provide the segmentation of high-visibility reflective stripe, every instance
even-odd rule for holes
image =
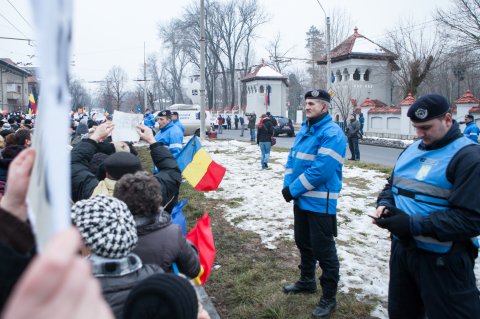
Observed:
[[[339,163],[343,164],[344,162],[344,158],[338,154],[338,153],[331,149],[322,147],[322,148],[319,149],[318,154],[322,154],[331,156],[333,158],[339,162]]]
[[[450,195],[450,190],[442,188],[425,183],[402,177],[394,176],[393,185],[402,188],[406,189],[426,195],[447,199]]]
[[[306,178],[304,174],[301,174],[299,177],[300,181],[304,187],[308,190],[311,190],[315,188],[315,186],[311,185],[307,179]]]
[[[441,242],[431,237],[421,236],[414,236],[415,239],[418,247],[431,251],[433,251],[439,253],[445,253],[449,251],[452,245],[452,242]]]
[[[285,174],[287,175],[288,174],[292,174],[293,173],[293,169],[286,169]]]
[[[333,193],[318,191],[309,191],[304,193],[300,196],[312,197],[317,198],[325,198],[326,200],[327,196],[329,199],[338,199],[339,195],[339,193]]]
[[[479,134],[475,133],[470,133],[467,135],[471,135],[476,136]]]
[[[168,147],[169,149],[172,148],[182,148],[182,144],[170,144]]]
[[[306,160],[312,161],[315,160],[316,156],[317,155],[310,154],[299,152],[297,152],[295,156],[296,158]]]

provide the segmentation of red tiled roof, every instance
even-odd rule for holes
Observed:
[[[401,108],[397,107],[376,107],[369,110],[368,113],[384,114],[386,113],[397,114],[401,114]]]
[[[387,106],[387,104],[379,100],[375,99],[371,100],[368,96],[361,104],[360,106],[363,107],[383,107]]]
[[[480,113],[480,107],[477,106],[475,107],[470,108],[468,112],[471,114],[472,113]]]
[[[349,58],[354,58],[369,57],[373,59],[384,59],[393,60],[397,59],[397,55],[366,37],[358,33],[358,28],[354,27],[354,33],[337,46],[332,50],[330,52],[331,62],[340,61]],[[379,53],[367,52],[363,53],[359,52],[352,52],[355,42],[358,38],[362,38],[381,48],[385,53]],[[327,64],[327,55],[322,55],[317,62],[319,64]]]
[[[400,106],[408,106],[413,104],[416,100],[416,98],[411,95],[413,94],[409,93],[408,92],[407,98],[406,96],[404,100],[400,102]]]
[[[464,94],[457,100],[456,99],[456,104],[468,104],[479,103],[480,101],[480,100],[475,97],[470,90],[466,90]]]

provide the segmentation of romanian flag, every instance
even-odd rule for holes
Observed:
[[[189,183],[198,191],[209,191],[217,189],[227,169],[215,162],[214,162],[202,146],[198,138],[194,135],[178,155],[177,157],[177,161],[182,174]]]
[[[187,234],[186,238],[194,244],[197,248],[199,252],[199,256],[201,267],[201,271],[199,275],[196,279],[202,285],[204,285],[208,278],[210,274],[213,267],[216,251],[214,244],[214,240],[213,235],[210,224],[210,218],[207,211],[204,216],[197,220],[197,223],[191,231]]]
[[[270,104],[270,100],[271,86],[269,85],[267,85],[265,91],[265,105],[268,107]]]
[[[31,114],[36,114],[37,110],[37,108],[34,96],[32,92],[32,90],[29,95],[28,113]]]

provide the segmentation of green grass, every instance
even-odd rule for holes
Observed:
[[[359,168],[375,170],[385,174],[390,175],[392,171],[393,168],[391,167],[386,166],[378,164],[369,163],[363,162],[353,162],[349,161],[345,163],[345,166],[350,167],[359,167]]]

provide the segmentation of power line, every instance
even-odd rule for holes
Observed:
[[[20,33],[26,38],[28,38],[24,33],[13,24],[2,14],[0,12],[0,16],[6,20],[10,25]]]
[[[11,0],[7,0],[7,1],[20,16],[27,24],[28,25],[33,29],[32,25],[27,21],[24,17],[17,9],[10,1]]]

